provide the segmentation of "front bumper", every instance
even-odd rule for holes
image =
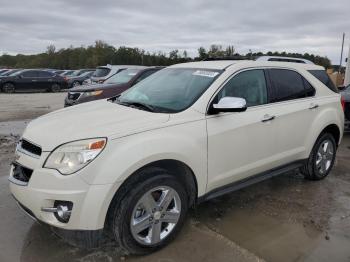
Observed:
[[[31,216],[44,223],[58,228],[72,230],[99,230],[103,228],[109,205],[117,186],[112,184],[95,185],[91,185],[82,179],[84,169],[74,174],[67,176],[61,175],[58,171],[41,167],[49,152],[44,152],[40,159],[36,159],[17,151],[19,158],[17,162],[23,166],[33,170],[32,174],[27,184],[23,183],[15,183],[17,182],[13,172],[13,166],[11,166],[10,177],[10,191],[14,197],[20,204]],[[55,201],[69,201],[74,203],[68,223],[62,223],[55,217],[54,213],[42,211],[43,208],[53,208]]]

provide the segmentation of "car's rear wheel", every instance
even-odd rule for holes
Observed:
[[[2,91],[5,93],[13,93],[15,92],[15,88],[14,84],[10,83],[5,83],[2,88]]]
[[[49,90],[51,92],[59,92],[61,89],[60,85],[56,83],[52,84]]]
[[[306,179],[313,180],[319,180],[325,178],[330,172],[334,164],[336,153],[337,148],[335,140],[333,135],[329,133],[323,133],[317,140],[313,148],[309,158],[305,166],[300,169]]]
[[[183,187],[176,178],[163,169],[154,169],[154,176],[136,184],[130,186],[130,190],[122,200],[115,207],[111,219],[112,230],[115,238],[124,251],[129,254],[145,254],[150,253],[168,244],[175,236],[182,226],[188,209],[188,199],[187,194]]]

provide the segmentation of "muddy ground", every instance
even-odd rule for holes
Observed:
[[[62,107],[65,93],[58,94],[32,94],[0,95],[0,256],[0,261],[132,261],[157,261],[162,262],[185,261],[294,261],[350,261],[350,135],[346,134],[338,151],[335,168],[325,180],[317,182],[306,181],[298,172],[292,172],[252,186],[236,192],[202,204],[190,213],[185,226],[176,240],[164,249],[152,255],[141,257],[122,257],[114,245],[91,251],[82,250],[68,245],[54,235],[49,229],[34,222],[18,208],[9,191],[7,178],[14,151],[15,143],[28,121],[38,116]]]

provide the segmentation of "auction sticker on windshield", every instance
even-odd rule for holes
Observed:
[[[208,71],[202,70],[198,70],[192,73],[194,74],[191,75],[201,76],[213,78],[219,74],[218,72]]]

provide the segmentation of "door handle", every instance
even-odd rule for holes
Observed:
[[[318,108],[320,106],[317,104],[311,104],[309,108],[310,110]]]
[[[265,122],[271,121],[275,119],[275,116],[265,115],[263,119],[260,121]]]

